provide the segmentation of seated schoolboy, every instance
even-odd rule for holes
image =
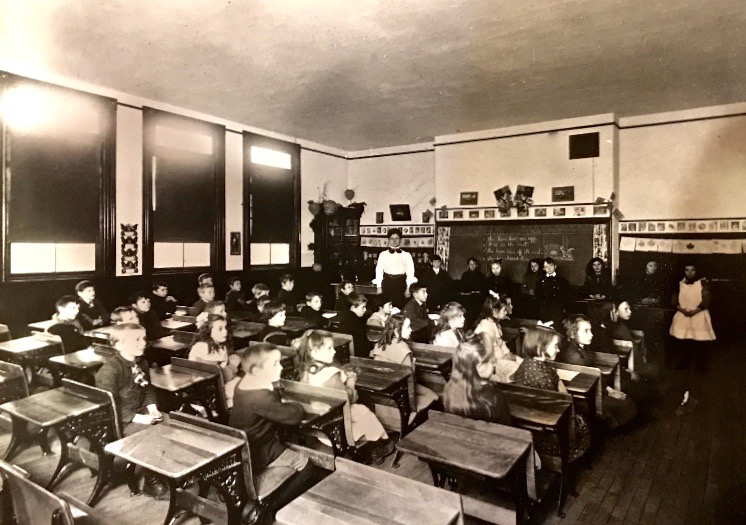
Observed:
[[[47,332],[60,337],[61,338],[65,353],[70,353],[90,347],[91,345],[90,339],[83,335],[84,331],[77,318],[79,313],[80,303],[79,299],[71,295],[66,295],[59,299],[55,304],[56,312],[51,319],[55,323],[47,328]]]
[[[125,437],[133,434],[163,420],[163,416],[157,407],[155,390],[150,382],[148,363],[143,356],[146,344],[145,331],[139,324],[121,324],[113,327],[110,337],[110,344],[119,352],[103,364],[95,376],[95,386],[113,393]]]
[[[78,319],[84,330],[90,330],[97,327],[105,326],[109,324],[109,315],[99,300],[96,299],[96,291],[93,282],[88,280],[78,282],[75,288],[80,301],[80,310],[78,315]]]
[[[199,286],[198,291],[197,289],[200,299],[193,304],[194,312],[195,315],[198,315],[204,311],[208,302],[215,300],[215,290],[213,285],[207,282],[205,282]]]
[[[252,288],[253,299],[248,303],[247,308],[252,320],[260,321],[262,316],[258,308],[258,301],[262,298],[269,298],[270,289],[265,283],[257,283]]]
[[[393,452],[393,442],[389,439],[385,430],[373,412],[364,405],[356,403],[357,395],[355,388],[356,374],[350,370],[342,370],[334,360],[335,352],[332,334],[321,330],[309,330],[295,343],[298,347],[298,360],[295,371],[297,380],[315,386],[343,390],[347,393],[350,403],[352,433],[354,441],[361,445],[365,442],[375,442],[376,447],[371,453],[371,459],[377,463],[381,463],[384,457]]]
[[[300,316],[319,327],[325,326],[326,320],[323,316],[321,309],[322,307],[322,299],[320,294],[312,291],[306,294],[306,304],[300,311]]]
[[[494,362],[492,358],[492,352],[487,350],[476,338],[461,343],[454,354],[451,378],[445,386],[443,393],[443,402],[446,412],[473,419],[497,423],[510,426],[512,422],[507,401],[504,394],[489,379],[494,373]]]
[[[297,305],[299,302],[297,295],[294,291],[295,283],[293,276],[290,274],[284,274],[280,279],[281,288],[278,293],[276,299],[286,305],[287,312],[291,315],[297,311]]]
[[[418,342],[429,343],[431,339],[432,335],[433,324],[428,316],[428,311],[426,302],[428,295],[427,288],[419,282],[415,282],[410,287],[411,298],[405,305],[402,311],[403,315],[410,320],[413,333],[413,340]]]
[[[240,277],[236,276],[233,276],[228,279],[229,290],[226,295],[225,300],[226,311],[229,313],[237,311],[246,310],[247,308],[247,303],[245,299],[245,295],[242,291],[242,283]]]
[[[367,299],[364,295],[353,292],[349,295],[350,303],[348,309],[339,312],[336,319],[338,319],[340,332],[353,336],[354,354],[358,356],[363,356],[368,354],[372,347],[371,343],[366,336],[366,322],[364,318],[367,307]]]
[[[138,315],[134,308],[130,306],[121,306],[114,309],[111,314],[110,318],[113,325],[128,324],[140,324]]]
[[[349,309],[351,301],[349,295],[355,292],[354,285],[351,281],[343,280],[340,287],[338,296],[335,305],[335,310],[339,312],[350,310]]]
[[[131,305],[135,309],[141,325],[146,331],[146,339],[149,341],[158,339],[169,336],[172,332],[161,325],[161,322],[156,313],[152,311],[150,299],[150,294],[144,291],[140,291],[132,295],[130,299]]]
[[[174,297],[168,294],[168,288],[165,282],[161,281],[157,281],[152,284],[151,304],[151,308],[161,320],[166,319],[176,311],[177,301]]]
[[[276,504],[273,512],[307,490],[319,476],[309,459],[296,451],[286,448],[279,438],[278,431],[283,426],[298,425],[305,418],[305,411],[299,403],[283,402],[279,392],[273,387],[280,379],[282,369],[280,352],[273,344],[265,343],[251,346],[243,350],[241,357],[241,366],[245,374],[236,387],[234,394],[234,402],[229,421],[230,426],[243,430],[247,435],[251,458],[252,473],[256,478],[274,468],[290,467],[299,472],[280,487],[273,498]]]
[[[189,352],[188,359],[191,360],[219,365],[222,371],[226,396],[227,406],[232,408],[234,391],[237,381],[238,367],[240,363],[240,357],[233,355],[229,355],[232,347],[225,317],[217,314],[209,314],[199,329],[199,341],[194,344]]]
[[[286,334],[284,339],[278,334],[283,333],[282,327],[284,326],[286,318],[286,308],[284,304],[278,301],[270,301],[263,307],[262,320],[266,325],[261,331],[254,336],[254,340],[262,341],[271,334],[274,334],[273,341],[277,344],[288,345],[288,340]]]

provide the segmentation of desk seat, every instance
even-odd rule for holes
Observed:
[[[257,497],[260,501],[265,499],[272,494],[298,472],[290,467],[275,467],[266,469],[259,475],[254,477],[254,485],[257,493]]]

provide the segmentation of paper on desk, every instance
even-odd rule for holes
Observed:
[[[572,381],[579,373],[579,372],[562,369],[556,369],[557,373],[560,378],[564,381]]]

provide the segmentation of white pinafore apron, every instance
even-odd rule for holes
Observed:
[[[670,329],[670,335],[678,339],[702,341],[711,341],[716,339],[712,325],[709,310],[705,309],[691,317],[687,317],[683,313],[678,312],[674,315]],[[688,310],[694,310],[702,303],[702,284],[701,279],[689,285],[683,279],[680,283],[678,301],[681,308]]]

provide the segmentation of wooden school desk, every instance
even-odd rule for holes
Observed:
[[[66,378],[90,385],[94,385],[96,373],[106,361],[117,353],[116,349],[104,345],[94,344],[91,348],[80,350],[73,353],[51,357],[46,363],[52,374],[55,387],[60,387],[62,378]]]
[[[336,459],[336,471],[277,512],[275,523],[279,525],[304,525],[313,524],[336,525],[388,525],[397,524],[458,525],[463,523],[460,495],[344,459]]]
[[[509,492],[515,500],[519,524],[527,503],[526,495],[536,500],[535,470],[532,435],[528,431],[502,425],[469,419],[454,415],[431,411],[429,419],[398,442],[397,447],[400,451],[414,455],[429,465],[435,486],[443,487],[448,480],[470,479],[488,484],[498,490]]]
[[[30,332],[34,333],[35,332],[46,332],[47,329],[57,323],[52,320],[45,320],[43,321],[29,323],[27,326]]]
[[[45,365],[48,358],[57,355],[63,354],[63,347],[61,342],[57,336],[45,336],[37,335],[0,342],[0,360],[19,365],[25,369],[29,369],[31,373],[31,377],[29,381],[29,387],[32,388],[37,385],[37,369],[41,366]]]
[[[301,317],[287,317],[284,325],[277,329],[286,333],[291,340],[302,336],[305,332],[307,330],[315,328],[320,328],[318,325]]]
[[[215,374],[175,364],[170,364],[150,370],[150,381],[153,386],[160,394],[170,398],[177,403],[179,407],[189,407],[193,404],[201,406],[206,410],[209,419],[213,420],[213,408],[218,406],[218,389],[222,387],[222,380]]]
[[[603,382],[608,385],[612,383],[614,388],[621,391],[621,388],[620,358],[615,354],[611,354],[599,352],[592,352],[592,357],[590,366],[600,369],[603,378]]]
[[[354,290],[358,293],[367,296],[372,296],[379,295],[382,293],[376,285],[370,284],[354,283]],[[332,283],[335,293],[335,301],[339,296],[341,288],[341,283]]]
[[[191,479],[196,480],[201,487],[212,485],[219,489],[224,494],[229,513],[235,519],[240,512],[240,504],[248,499],[240,481],[242,466],[242,456],[241,451],[245,441],[232,436],[184,422],[171,419],[145,429],[132,435],[106,445],[106,452],[161,476],[167,481],[170,489],[170,505],[163,524],[169,524],[178,509],[177,490]]]
[[[355,386],[359,396],[360,402],[373,404],[392,405],[396,406],[399,411],[402,428],[407,428],[409,421],[409,417],[414,407],[413,401],[414,393],[410,385],[413,381],[411,369],[405,366],[362,358],[350,357],[350,364],[357,374]]]
[[[264,324],[255,322],[245,321],[236,321],[233,325],[231,333],[235,349],[245,348],[265,326]]]
[[[194,343],[192,338],[188,341],[181,339],[175,335],[171,335],[150,342],[145,350],[145,357],[151,365],[163,366],[169,364],[172,357],[187,358],[190,350]]]
[[[589,416],[602,414],[601,406],[601,402],[603,391],[601,384],[601,373],[597,368],[587,367],[580,365],[561,363],[554,361],[545,361],[555,368],[568,392],[573,398],[581,412]],[[570,379],[573,374],[575,376]]]
[[[111,326],[105,326],[86,331],[84,335],[88,337],[93,341],[103,344],[108,344],[113,327]]]
[[[455,349],[428,344],[412,342],[408,343],[415,361],[415,368],[417,372],[429,372],[442,376],[446,382],[450,379],[452,364],[452,360]]]
[[[25,397],[29,395],[26,377],[23,368],[17,365],[0,361],[0,404]]]
[[[180,319],[169,318],[161,321],[161,325],[165,328],[170,330],[193,331],[196,329],[195,321],[179,320]]]
[[[354,446],[354,442],[348,443],[345,427],[345,411],[349,420],[349,407],[346,391],[317,387],[293,381],[281,380],[279,384],[279,391],[283,401],[298,403],[302,406],[305,412],[304,418],[298,426],[298,430],[302,433],[311,435],[315,432],[319,432],[326,436],[332,444],[334,456],[342,455],[350,446]]]

